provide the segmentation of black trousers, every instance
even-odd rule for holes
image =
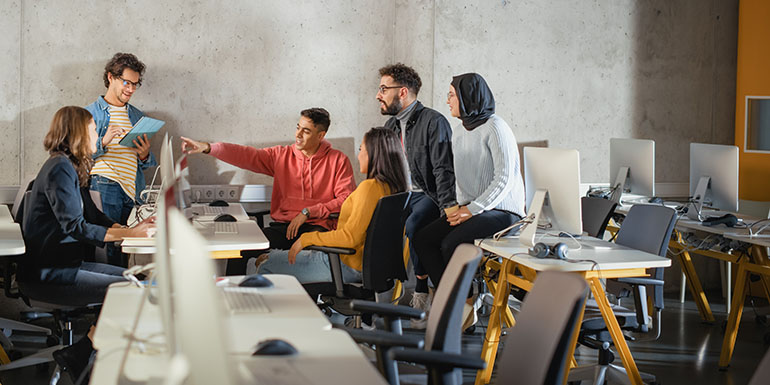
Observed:
[[[462,243],[473,243],[475,239],[490,237],[495,233],[511,225],[522,218],[517,215],[506,211],[492,210],[475,215],[468,220],[456,226],[452,226],[443,218],[439,218],[417,232],[415,239],[415,247],[423,266],[427,271],[430,279],[437,288],[442,276],[456,248]]]
[[[262,229],[270,244],[270,249],[275,249],[286,250],[290,249],[292,245],[303,233],[315,231],[329,231],[322,226],[309,224],[305,223],[299,227],[296,237],[292,239],[287,239],[286,234],[289,223],[279,222],[272,222],[270,225]],[[247,262],[249,258],[256,257],[264,253],[264,250],[245,250],[241,252],[241,258],[237,259],[229,259],[227,262],[226,275],[241,275],[245,274]]]

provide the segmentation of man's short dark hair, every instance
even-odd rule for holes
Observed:
[[[390,76],[399,85],[407,87],[415,96],[418,94],[422,84],[419,76],[414,69],[401,63],[396,63],[380,68],[379,71],[380,76]]]
[[[145,70],[145,65],[134,55],[130,53],[116,53],[106,65],[103,77],[104,81],[105,87],[109,88],[109,82],[108,73],[111,73],[115,77],[122,76],[124,69],[128,68],[138,73],[140,77],[139,82],[141,84],[141,79]]]
[[[305,117],[311,120],[316,128],[324,132],[328,131],[330,124],[330,116],[328,111],[323,108],[310,108],[301,111],[301,116]]]

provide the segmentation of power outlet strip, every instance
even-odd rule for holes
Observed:
[[[202,203],[211,202],[215,200],[222,200],[230,202],[239,202],[241,199],[241,192],[243,189],[243,185],[196,185],[191,186],[192,200],[195,203]]]

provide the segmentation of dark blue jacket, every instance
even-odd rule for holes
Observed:
[[[21,263],[24,272],[23,276],[28,279],[41,279],[41,273],[46,276],[46,269],[61,268],[55,281],[62,283],[73,280],[78,268],[84,259],[93,254],[93,246],[103,246],[106,230],[115,223],[94,207],[86,190],[81,190],[77,173],[71,161],[64,155],[53,155],[44,163],[33,184],[31,191],[24,201],[23,219],[21,224],[26,250],[26,254]]]

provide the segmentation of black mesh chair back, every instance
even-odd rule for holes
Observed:
[[[598,238],[602,238],[605,232],[608,223],[617,205],[617,203],[610,200],[597,197],[581,197],[581,203],[583,230],[590,236]]]
[[[395,279],[403,282],[407,280],[407,275],[403,261],[403,249],[404,227],[408,212],[407,208],[411,195],[410,191],[384,197],[380,199],[367,229],[367,234],[363,254],[363,284],[364,288],[378,292],[387,291],[393,287]]]

